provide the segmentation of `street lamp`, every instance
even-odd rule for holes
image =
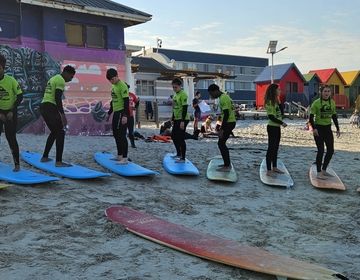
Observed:
[[[276,50],[277,42],[279,41],[270,41],[269,44],[267,51],[267,53],[271,53],[272,57],[271,66],[271,83],[275,82],[274,81],[274,77],[273,64],[273,60],[274,54],[275,54],[282,51],[286,49],[288,47],[284,47],[277,51]]]

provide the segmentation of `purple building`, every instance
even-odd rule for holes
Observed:
[[[64,103],[65,111],[68,117],[71,134],[80,135],[97,135],[110,132],[110,124],[103,122],[110,97],[110,85],[105,78],[105,72],[110,67],[117,68],[120,78],[126,79],[126,51],[124,39],[124,28],[151,20],[151,15],[108,0],[65,0],[59,1],[37,0],[2,0],[2,7],[0,19],[0,52],[7,57],[7,72],[15,77],[20,83],[24,92],[24,100],[19,109],[19,131],[39,133],[44,131],[44,124],[39,115],[39,106],[47,80],[52,76],[60,72],[63,65],[70,64],[76,68],[77,73],[73,81],[67,84]]]

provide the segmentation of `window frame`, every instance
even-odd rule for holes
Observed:
[[[101,49],[107,49],[107,31],[106,26],[100,25],[83,23],[72,21],[65,21],[65,36],[66,42],[68,47],[78,47],[82,48]],[[80,26],[81,28],[82,44],[75,44],[69,43],[67,33],[67,25],[73,25]],[[88,43],[88,38],[91,36],[88,36],[88,27],[97,28],[101,29],[102,31],[102,45],[104,46],[98,46],[91,44]]]

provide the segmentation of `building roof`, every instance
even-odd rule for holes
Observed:
[[[84,13],[107,17],[120,19],[124,20],[124,28],[133,25],[145,22],[151,20],[152,15],[140,11],[120,4],[109,0],[59,0],[55,1],[49,0],[21,0],[21,3],[64,10],[75,12],[79,12]]]
[[[274,65],[273,68],[274,77],[274,81],[278,81],[281,80],[293,67],[301,79],[305,82],[305,80],[303,76],[294,63],[289,63],[287,64],[282,64]],[[255,83],[262,82],[270,82],[271,80],[271,66],[266,66],[263,70],[256,78],[254,81]]]
[[[190,62],[205,63],[219,64],[232,65],[247,66],[260,67],[264,67],[268,65],[268,59],[266,58],[251,57],[230,55],[198,52],[189,51],[175,50],[160,48],[153,48],[153,52],[157,52],[167,56],[169,60],[173,59],[176,61]]]
[[[345,81],[347,86],[351,86],[356,80],[360,74],[360,71],[356,71],[358,70],[354,71],[350,71],[342,72],[340,73]]]
[[[131,61],[132,72],[158,73],[161,74],[161,79],[169,80],[175,77],[191,76],[195,78],[195,81],[202,79],[213,79],[219,77],[229,79],[234,79],[234,76],[227,75],[222,73],[218,73],[204,72],[189,70],[180,70],[174,69],[166,65],[159,62],[155,59],[150,57],[134,56]]]
[[[133,56],[131,62],[132,66],[136,67],[137,72],[156,73],[158,73],[172,69],[172,68],[169,67],[163,64],[152,58],[148,57],[141,57],[135,56],[134,58]]]
[[[318,79],[319,83],[321,81],[317,74],[315,73],[310,73],[306,74],[302,74],[306,82],[309,82],[313,79]]]
[[[319,76],[321,83],[322,83],[326,84],[333,74],[336,73],[339,77],[343,84],[346,84],[345,80],[343,78],[336,68],[329,68],[331,69],[326,69],[312,70],[308,72],[311,73],[315,73]]]

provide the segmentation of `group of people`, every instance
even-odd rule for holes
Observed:
[[[62,160],[67,122],[62,103],[62,99],[66,83],[72,80],[76,72],[73,66],[66,65],[61,74],[54,75],[47,83],[40,107],[41,114],[50,131],[41,160],[43,162],[49,161],[49,152],[56,141],[56,157],[55,166],[60,167],[70,166]],[[108,121],[112,113],[112,129],[117,149],[117,160],[119,164],[128,164],[128,143],[126,135],[128,130],[132,148],[135,147],[133,132],[134,124],[134,110],[139,101],[135,94],[129,94],[129,86],[119,78],[117,70],[110,67],[106,73],[106,79],[112,84],[110,108],[108,112]],[[325,180],[331,176],[326,170],[334,151],[334,139],[331,127],[332,120],[336,127],[336,135],[340,137],[340,130],[337,118],[335,103],[331,96],[331,88],[325,84],[320,90],[320,97],[312,103],[309,124],[311,126],[317,148],[316,164],[318,178]],[[5,73],[6,58],[0,54],[0,128],[5,130],[5,134],[11,150],[14,162],[14,171],[20,171],[19,148],[16,136],[17,114],[17,107],[21,103],[23,96],[20,86],[16,80]],[[277,166],[277,159],[281,136],[281,127],[286,127],[279,104],[280,89],[278,84],[270,84],[266,90],[265,99],[265,106],[268,118],[267,132],[268,136],[268,147],[266,155],[267,176],[274,176],[278,173],[284,173]],[[190,120],[190,115],[188,111],[188,95],[182,88],[182,81],[178,77],[171,81],[174,94],[172,98],[171,137],[176,150],[174,157],[176,163],[184,163],[186,156],[186,128]],[[218,85],[212,84],[207,88],[211,99],[219,99],[219,106],[221,113],[221,122],[218,122],[217,132],[218,138],[218,147],[224,163],[217,168],[219,172],[228,172],[232,169],[229,151],[226,143],[236,125],[235,108],[231,97],[226,93],[221,91]],[[201,116],[201,111],[199,105],[200,93],[197,92],[192,103],[194,110],[194,131],[199,131],[198,126]],[[205,123],[205,131],[212,121],[210,117]],[[325,144],[327,151],[324,158],[324,150]]]
[[[331,98],[331,88],[327,85],[323,85],[320,89],[320,96],[311,105],[309,122],[317,148],[316,164],[317,170],[317,178],[325,180],[333,176],[326,171],[334,152],[334,138],[331,128],[332,120],[336,128],[336,135],[340,138],[340,130],[337,118],[335,101]],[[283,120],[283,112],[281,109],[279,97],[281,92],[279,85],[273,83],[268,86],[265,96],[265,107],[268,118],[267,130],[268,138],[268,147],[266,155],[267,176],[273,177],[285,172],[277,167],[277,161],[281,135],[281,127],[286,127],[287,125]],[[232,100],[228,94],[220,90],[219,86],[215,84],[211,84],[208,88],[209,96],[214,99],[219,99],[219,106],[221,113],[221,121],[218,128],[218,146],[224,163],[216,169],[221,172],[229,172],[231,169],[231,164],[230,155],[226,143],[236,125],[235,108]],[[173,100],[173,120],[176,125],[175,130],[172,134],[172,138],[177,152],[175,156],[178,162],[184,162],[186,153],[185,132],[188,123],[187,102],[187,96],[181,88],[181,80],[175,78],[172,83],[175,94]],[[197,120],[200,112],[196,110],[198,102],[196,96],[192,104],[195,109],[194,118],[194,130],[197,129]],[[204,132],[209,129],[212,119],[210,115],[204,123]],[[324,158],[325,149],[326,145],[326,154]]]

